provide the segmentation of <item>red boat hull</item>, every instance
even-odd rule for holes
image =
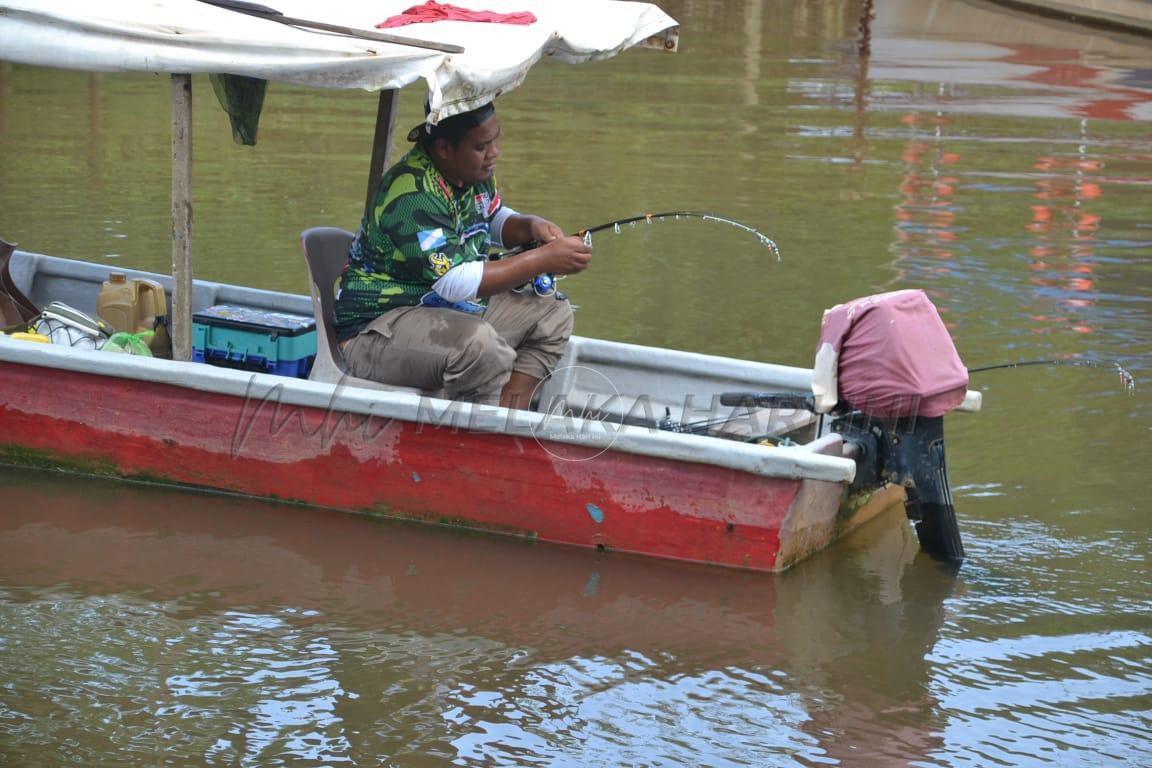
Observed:
[[[165,384],[10,363],[3,365],[0,388],[6,395],[0,410],[0,455],[15,463],[66,466],[79,471],[193,486],[367,513],[485,529],[553,542],[759,570],[779,570],[828,542],[823,532],[798,531],[782,546],[782,528],[819,497],[838,506],[842,488],[838,483],[767,477],[713,465],[557,444],[531,438],[286,405]]]

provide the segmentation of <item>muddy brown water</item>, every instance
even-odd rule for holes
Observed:
[[[939,307],[969,368],[1049,358],[1097,362],[1101,367],[1040,366],[972,374],[986,401],[981,414],[948,416],[949,469],[969,559],[954,573],[923,557],[905,523],[889,516],[780,577],[740,574],[352,517],[282,505],[0,467],[0,761],[6,765],[253,765],[1152,766],[1152,624],[1149,599],[1148,463],[1152,334],[1152,45],[973,3],[876,1],[867,57],[860,56],[860,2],[667,2],[682,27],[682,52],[671,56],[643,50],[579,68],[547,62],[497,105],[505,132],[497,177],[506,201],[574,230],[642,212],[705,209],[758,227],[781,246],[782,262],[736,227],[672,220],[596,235],[593,269],[565,281],[583,335],[808,366],[822,309],[845,299],[896,288],[924,287]],[[168,88],[164,76],[91,75],[0,64],[0,235],[35,251],[157,271],[169,269]],[[271,85],[256,148],[236,147],[206,81],[195,79],[195,257],[198,276],[304,293],[298,232],[321,223],[354,228],[362,207],[375,98]],[[399,126],[417,122],[421,94],[404,91]],[[1122,388],[1115,363],[1136,377],[1135,394]]]

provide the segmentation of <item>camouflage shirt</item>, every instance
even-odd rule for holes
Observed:
[[[485,259],[491,244],[489,222],[502,205],[492,179],[461,189],[454,188],[443,178],[425,151],[417,146],[385,174],[373,200],[371,215],[366,215],[352,245],[335,304],[336,329],[339,339],[351,338],[378,316],[391,309],[427,303],[434,283],[453,267],[466,262]]]

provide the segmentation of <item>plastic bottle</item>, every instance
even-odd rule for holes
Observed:
[[[149,333],[148,344],[154,357],[171,358],[171,340],[168,330],[167,298],[163,288],[157,281],[139,278],[131,281],[135,288],[138,311],[137,324],[134,333],[141,335]]]
[[[163,287],[154,280],[139,278],[128,279],[124,273],[112,272],[102,285],[97,303],[97,314],[112,326],[114,331],[134,334],[156,331],[150,342],[153,354],[159,357],[171,357],[170,339],[167,329],[167,302]]]
[[[97,315],[111,326],[115,332],[135,332],[137,316],[136,299],[136,289],[128,283],[125,273],[120,272],[111,272],[107,280],[102,283],[97,302]]]

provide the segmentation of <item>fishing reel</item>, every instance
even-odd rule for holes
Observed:
[[[523,293],[530,289],[539,297],[553,296],[558,300],[565,300],[569,297],[556,289],[556,282],[563,277],[545,273],[536,276],[529,282],[521,285],[511,290],[516,293]]]

